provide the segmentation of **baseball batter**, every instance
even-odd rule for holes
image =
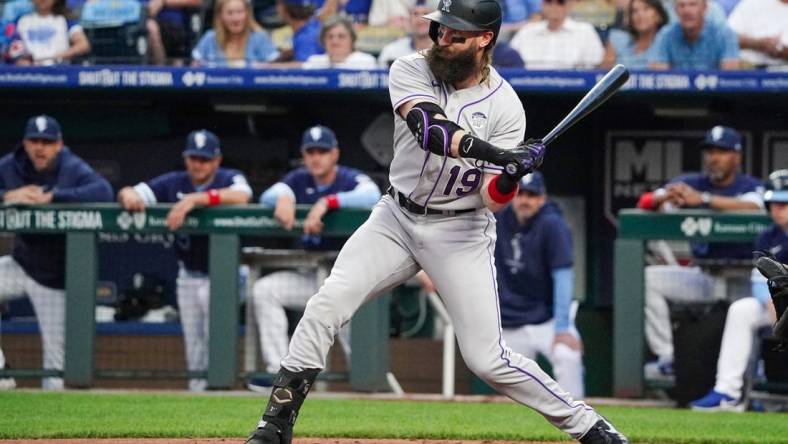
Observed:
[[[176,230],[183,224],[188,213],[195,208],[228,204],[245,204],[251,199],[252,191],[243,174],[239,171],[220,167],[222,156],[218,137],[210,131],[200,130],[189,134],[183,155],[186,171],[173,171],[138,184],[133,187],[124,187],[118,194],[119,203],[128,211],[144,211],[145,206],[161,203],[175,203],[165,219],[170,230]],[[206,235],[178,235],[176,245],[179,261],[179,271],[176,283],[176,293],[185,344],[188,371],[206,371],[208,364],[208,326],[210,299],[210,281],[208,277],[208,239]],[[206,378],[191,378],[188,383],[190,391],[201,391],[207,388]]]
[[[421,268],[431,277],[446,306],[455,327],[460,350],[469,368],[489,385],[513,399],[537,410],[557,427],[585,443],[621,443],[627,440],[586,404],[574,400],[532,361],[508,349],[501,335],[494,255],[496,230],[493,212],[501,209],[516,195],[518,179],[540,165],[545,151],[541,141],[522,142],[525,130],[525,117],[521,102],[509,84],[490,65],[491,54],[501,23],[501,8],[496,0],[442,0],[438,10],[426,16],[431,22],[430,35],[435,44],[426,52],[400,58],[391,66],[389,86],[395,121],[394,156],[390,169],[391,189],[372,210],[369,220],[347,240],[328,279],[311,299],[291,341],[288,355],[283,359],[266,410],[247,444],[291,443],[293,425],[311,385],[323,367],[335,334],[365,301],[413,276]]]

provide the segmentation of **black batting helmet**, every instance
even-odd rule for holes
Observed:
[[[788,169],[780,169],[782,170],[777,170],[771,173],[768,177],[766,185],[766,191],[764,195],[764,200],[768,206],[771,202],[788,203]]]
[[[494,35],[492,41],[494,45],[499,33],[502,21],[502,10],[498,0],[440,0],[438,9],[423,17],[433,22],[430,27],[429,34],[434,43],[438,40],[438,26],[443,25],[454,30],[465,31],[491,31]]]

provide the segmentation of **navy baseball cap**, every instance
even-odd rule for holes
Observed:
[[[714,147],[726,150],[732,150],[738,152],[742,152],[742,138],[739,132],[732,128],[718,125],[707,131],[704,139],[701,144],[701,148]]]
[[[535,194],[542,195],[546,193],[546,187],[543,175],[539,171],[535,171],[522,177],[519,183],[519,192],[528,191]]]
[[[24,135],[24,139],[41,139],[53,141],[57,141],[62,139],[62,134],[60,124],[52,117],[45,115],[38,115],[30,118],[27,122]]]
[[[185,156],[196,156],[211,159],[221,155],[220,142],[218,137],[210,131],[203,129],[199,130],[193,131],[188,135],[187,140],[186,147],[182,154]]]
[[[306,130],[303,134],[301,146],[301,152],[311,148],[316,148],[328,150],[338,147],[338,142],[334,133],[330,128],[320,125],[316,125]]]

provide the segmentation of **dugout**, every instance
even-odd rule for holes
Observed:
[[[180,153],[186,133],[196,128],[207,127],[221,136],[226,166],[244,170],[258,198],[262,189],[276,181],[297,160],[300,131],[318,122],[335,128],[342,149],[341,162],[370,172],[380,184],[386,183],[385,151],[390,129],[380,122],[390,117],[385,71],[355,73],[283,71],[242,71],[183,68],[99,67],[56,67],[48,70],[0,68],[1,116],[5,124],[0,127],[0,143],[5,153],[20,138],[25,119],[37,113],[48,113],[61,120],[67,145],[102,171],[116,189],[163,171],[180,167]],[[709,127],[722,123],[737,128],[745,134],[744,171],[757,176],[788,163],[788,136],[784,106],[788,93],[788,74],[745,72],[732,73],[710,72],[656,73],[635,73],[623,91],[555,142],[542,168],[551,194],[579,202],[580,237],[585,239],[581,281],[577,291],[583,299],[577,321],[586,342],[587,394],[610,394],[612,387],[613,246],[620,209],[633,207],[638,195],[683,171],[699,170],[701,157],[695,146]],[[524,101],[528,121],[527,138],[543,135],[563,116],[602,73],[503,71]]]

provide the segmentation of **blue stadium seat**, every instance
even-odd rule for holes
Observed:
[[[92,63],[101,64],[141,64],[145,62],[147,51],[147,33],[145,25],[146,12],[138,0],[93,0],[82,5],[81,24],[92,46],[92,53],[89,59]]]

